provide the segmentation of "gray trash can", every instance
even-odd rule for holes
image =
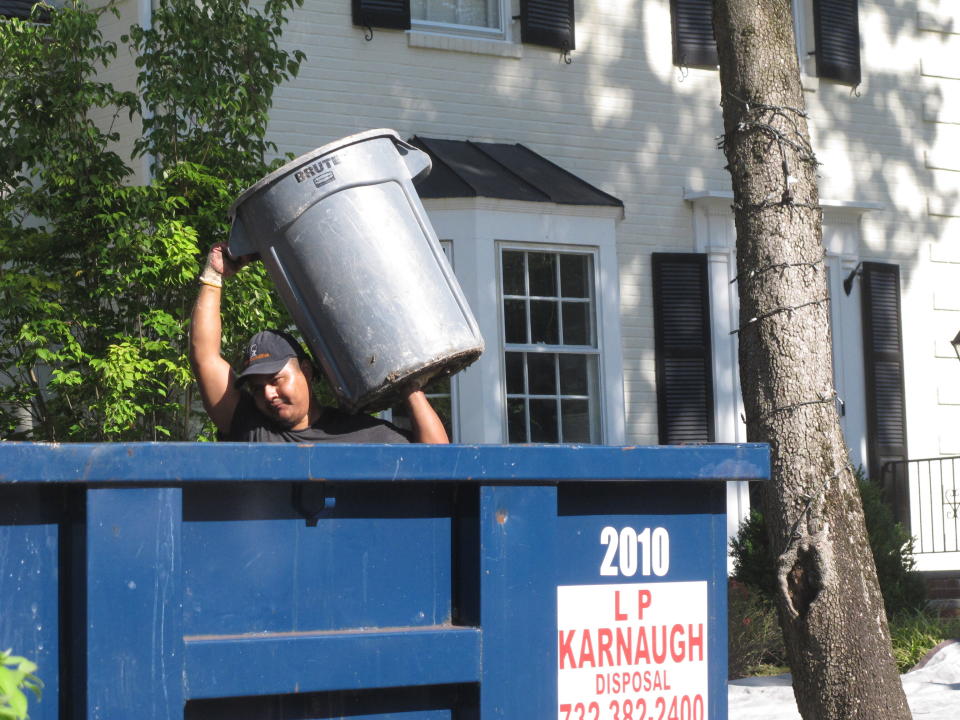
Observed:
[[[351,411],[384,409],[396,403],[402,389],[412,384],[423,385],[435,376],[454,373],[476,360],[484,348],[478,326],[413,186],[413,181],[430,173],[430,156],[402,140],[394,130],[380,129],[349,136],[297,158],[245,190],[229,209],[233,224],[228,247],[232,256],[259,254],[276,285],[282,299],[344,406]]]

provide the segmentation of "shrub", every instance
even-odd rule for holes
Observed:
[[[944,640],[960,637],[960,618],[940,618],[935,614],[927,612],[903,612],[894,616],[889,623],[894,656],[900,673],[906,672],[914,666],[932,649]]]
[[[914,570],[912,539],[902,525],[896,522],[888,505],[884,502],[880,488],[863,476],[862,471],[857,470],[857,480],[863,504],[867,533],[877,570],[877,575],[888,618],[901,613],[916,613],[924,607],[926,599],[925,585],[919,572]],[[752,509],[750,516],[741,526],[736,537],[730,542],[734,563],[734,578],[755,589],[769,601],[776,602],[776,558],[768,543],[765,521],[761,512]]]
[[[728,605],[729,679],[762,673],[765,667],[780,668],[786,664],[783,640],[778,624],[774,605],[769,599],[746,584],[730,579],[728,587]]]
[[[878,579],[888,618],[904,613],[916,613],[923,609],[926,603],[926,586],[920,573],[916,571],[913,556],[913,539],[901,523],[897,522],[890,507],[884,500],[880,486],[863,477],[862,472],[858,474],[858,483],[863,503],[867,532],[877,571]]]
[[[737,534],[731,541],[731,550],[734,560],[734,579],[760,592],[767,602],[775,603],[776,593],[776,559],[771,551],[768,540],[766,526],[762,513],[756,509],[751,509],[749,516],[740,526]]]

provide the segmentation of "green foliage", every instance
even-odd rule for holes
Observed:
[[[137,55],[139,94],[121,92],[95,78],[117,56],[116,44],[104,40],[97,24],[112,5],[94,10],[80,3],[49,9],[49,25],[12,20],[0,21],[0,166],[0,414],[0,438],[74,441],[192,439],[204,434],[187,360],[187,323],[196,292],[195,281],[210,245],[228,239],[227,206],[242,190],[283,160],[266,161],[277,148],[265,139],[267,115],[275,86],[296,74],[304,55],[279,49],[278,42],[287,13],[303,0],[269,0],[261,12],[244,0],[196,3],[191,0],[160,0],[150,30],[132,27],[128,39]],[[229,357],[258,328],[288,324],[259,263],[228,283],[224,305],[224,348]],[[115,121],[142,113],[143,134],[135,142],[136,153],[153,158],[154,180],[148,185],[137,185],[128,159],[118,155]]]
[[[960,618],[942,618],[928,612],[902,612],[894,616],[889,623],[894,656],[900,673],[906,672],[912,668],[931,650],[942,641],[960,637]]]
[[[776,611],[770,599],[747,584],[736,580],[730,580],[728,586],[728,638],[729,658],[728,671],[730,679],[765,673],[767,669],[773,668],[781,672],[786,664],[784,642],[776,617]]]
[[[928,652],[941,641],[960,636],[960,618],[945,619],[920,609],[925,605],[926,594],[922,576],[914,570],[912,539],[901,524],[897,523],[878,486],[867,479],[858,471],[857,478],[863,504],[868,536],[888,617],[894,656],[901,673],[908,671]],[[767,540],[765,523],[762,514],[754,510],[731,542],[735,570],[729,593],[730,677],[759,674],[767,667],[786,672],[782,639],[771,632],[776,626],[775,594],[776,590],[775,570],[776,562]]]
[[[770,548],[767,536],[766,526],[762,513],[753,507],[747,519],[741,524],[737,534],[731,541],[731,553],[734,559],[734,577],[749,588],[755,588],[767,602],[773,603],[776,595],[776,560]]]
[[[26,689],[34,694],[39,701],[41,697],[41,691],[43,684],[33,673],[38,669],[34,663],[22,657],[12,656],[9,651],[0,651],[0,720],[28,720]]]
[[[782,637],[777,624],[776,610],[772,602],[761,593],[736,580],[731,580],[729,590],[728,636],[729,640],[729,675],[731,679],[749,676],[788,672]],[[903,611],[890,618],[889,625],[894,659],[901,674],[910,670],[928,653],[941,642],[960,637],[960,618],[943,618],[926,611]]]
[[[877,570],[878,579],[888,618],[903,612],[916,612],[924,606],[926,598],[925,587],[922,577],[914,568],[912,539],[900,523],[896,522],[889,507],[883,500],[880,489],[857,471],[858,485],[863,503],[867,533]],[[772,602],[776,599],[776,558],[768,543],[765,522],[760,512],[752,510],[749,518],[741,526],[737,535],[731,542],[731,551],[734,561],[734,578],[756,590]]]
[[[274,87],[297,73],[305,55],[298,50],[291,54],[278,46],[287,13],[303,0],[266,0],[262,13],[252,9],[248,0],[210,0],[200,3],[177,0],[162,0],[154,10],[152,28],[132,27],[128,39],[138,54],[143,103],[149,111],[143,119],[144,136],[136,142],[136,151],[152,154],[160,168],[171,167],[184,160],[227,171],[225,178],[237,178],[244,186],[263,175],[263,157],[278,150],[265,136]]]
[[[888,617],[903,613],[914,614],[926,605],[926,586],[920,573],[916,571],[913,556],[913,539],[901,523],[896,522],[891,508],[884,500],[880,486],[867,480],[861,472],[858,476],[858,485],[862,499],[868,536],[877,571],[880,587]]]

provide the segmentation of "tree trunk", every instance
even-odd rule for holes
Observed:
[[[723,145],[732,179],[737,240],[737,266],[740,307],[739,358],[749,440],[770,443],[773,475],[765,493],[765,513],[771,542],[779,557],[779,613],[799,711],[806,720],[911,718],[892,654],[885,614],[863,520],[862,506],[837,415],[833,385],[828,295],[815,160],[809,141],[789,0],[714,0],[714,22],[719,54],[724,130]]]

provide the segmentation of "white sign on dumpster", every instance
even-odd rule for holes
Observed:
[[[708,702],[707,581],[558,586],[557,591],[558,640],[558,694],[559,720],[706,720]]]

